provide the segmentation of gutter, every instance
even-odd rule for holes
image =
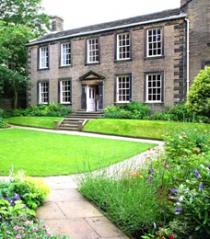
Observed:
[[[187,67],[187,97],[188,99],[188,95],[190,87],[190,63],[189,65],[190,57],[190,20],[187,18],[185,18],[185,20],[187,24],[187,63],[186,61]]]
[[[181,13],[180,15],[172,16],[158,19],[146,21],[133,23],[129,24],[127,24],[119,26],[107,28],[97,30],[89,31],[81,33],[77,33],[64,36],[60,37],[54,37],[54,38],[37,41],[35,42],[33,41],[25,45],[28,46],[33,46],[33,45],[45,43],[68,38],[71,38],[75,37],[88,35],[93,34],[110,31],[124,28],[133,27],[141,25],[145,25],[147,24],[159,22],[171,20],[179,19],[183,18],[187,16],[185,13]]]

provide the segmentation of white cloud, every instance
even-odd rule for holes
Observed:
[[[131,17],[163,10],[169,9],[176,8],[180,6],[180,0],[132,0],[128,1],[118,0],[74,0],[76,1],[68,0],[42,0],[42,5],[48,14],[53,15],[58,15],[64,19],[64,25],[65,29],[68,29],[78,27],[110,21],[124,18]]]

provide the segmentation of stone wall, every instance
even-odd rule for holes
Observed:
[[[151,104],[152,110],[162,110],[166,107],[172,106],[174,103],[182,101],[185,96],[185,75],[184,68],[185,46],[185,24],[184,19],[179,19],[155,24],[136,27],[123,30],[130,31],[132,40],[132,60],[124,62],[115,62],[115,40],[116,34],[122,31],[117,31],[95,35],[99,37],[100,45],[100,64],[94,65],[85,65],[85,59],[86,39],[92,36],[71,38],[72,56],[72,63],[71,67],[63,68],[59,67],[60,42],[53,42],[49,44],[49,49],[50,59],[49,70],[37,70],[37,58],[38,46],[33,46],[28,49],[28,65],[31,81],[28,91],[28,104],[33,105],[38,103],[37,94],[37,82],[43,80],[49,80],[50,86],[50,92],[49,97],[51,103],[58,103],[58,82],[60,78],[72,78],[72,106],[73,110],[81,110],[81,83],[79,78],[86,73],[91,70],[105,77],[104,84],[104,107],[115,103],[114,88],[116,74],[132,73],[132,100],[140,102],[144,102],[145,98],[145,72],[164,72],[164,104]],[[159,58],[151,59],[145,58],[145,49],[146,29],[155,27],[162,27],[164,34],[164,56]]]

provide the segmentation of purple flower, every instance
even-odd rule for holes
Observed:
[[[181,213],[183,209],[181,207],[177,207],[175,210],[175,214],[177,215],[181,214]]]
[[[177,189],[174,188],[169,191],[173,194],[177,194],[178,193]]]
[[[194,175],[196,179],[199,179],[201,176],[198,170],[194,170]]]
[[[13,198],[14,201],[20,200],[21,199],[19,194],[16,194],[16,192]]]
[[[199,185],[199,191],[202,191],[204,188],[204,183],[202,181]]]

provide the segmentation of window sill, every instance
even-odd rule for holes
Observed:
[[[147,56],[143,59],[146,60],[154,60],[159,59],[163,59],[166,57],[163,55],[161,56]]]
[[[164,102],[162,101],[145,101],[146,104],[164,104]]]
[[[36,70],[41,71],[45,71],[49,70],[49,66],[48,68],[39,68]]]
[[[85,66],[98,65],[100,64],[100,62],[88,63],[86,61]]]
[[[130,59],[118,59],[120,60],[115,59],[114,63],[118,63],[131,62],[132,60],[132,58],[128,58]]]
[[[63,65],[65,66],[60,65],[59,67],[60,69],[72,67],[71,63],[70,65]]]
[[[61,105],[71,105],[71,102],[63,103],[65,102],[60,102]]]
[[[115,102],[115,104],[127,104],[131,102],[132,101],[119,101],[121,102],[117,101],[119,102]]]

